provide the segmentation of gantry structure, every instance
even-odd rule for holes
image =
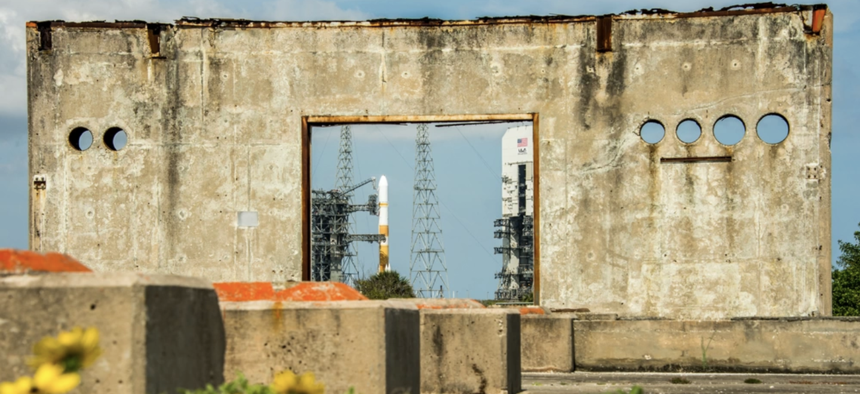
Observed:
[[[502,270],[494,275],[499,282],[495,296],[496,300],[518,302],[532,299],[534,276],[534,222],[533,215],[534,205],[533,182],[534,175],[531,126],[510,127],[504,134],[502,140],[502,218],[494,220],[495,231],[494,238],[502,240],[502,246],[494,248],[494,252],[502,256]]]
[[[345,125],[341,127],[339,152],[335,188],[331,190],[312,190],[311,209],[311,280],[316,281],[334,281],[343,282],[353,285],[359,274],[356,264],[357,254],[352,244],[354,241],[380,242],[385,236],[377,234],[355,234],[355,225],[351,214],[358,212],[367,212],[373,215],[378,215],[379,206],[377,194],[369,194],[367,204],[352,204],[353,192],[361,187],[376,182],[374,177],[353,185],[352,154],[352,136],[350,126]]]
[[[448,289],[448,281],[440,219],[439,202],[436,196],[436,180],[427,123],[417,125],[413,202],[412,231],[410,266],[410,280],[418,298],[442,298]]]

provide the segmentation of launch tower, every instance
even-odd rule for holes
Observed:
[[[379,207],[376,194],[370,194],[366,204],[352,204],[353,192],[362,186],[375,182],[375,177],[353,185],[352,156],[352,142],[350,126],[346,125],[341,127],[339,158],[335,188],[331,190],[312,190],[311,209],[311,277],[312,281],[336,281],[353,284],[358,272],[354,259],[356,255],[352,241],[380,242],[387,237],[379,234],[354,234],[355,226],[351,219],[353,212],[367,211],[372,215],[378,215]]]
[[[413,197],[412,239],[411,246],[410,277],[412,285],[419,298],[442,298],[448,287],[446,267],[440,222],[439,203],[435,194],[436,186],[435,174],[430,144],[428,126],[420,123],[417,127],[414,186]]]
[[[495,220],[494,224],[498,229],[494,232],[494,237],[502,240],[502,247],[494,247],[494,253],[502,255],[502,269],[496,276],[500,283],[494,297],[498,300],[519,301],[532,295],[534,273],[533,252],[534,240],[533,213],[534,205],[533,180],[532,125],[509,128],[502,137],[502,218]]]

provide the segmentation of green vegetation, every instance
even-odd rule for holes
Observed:
[[[486,299],[488,300],[477,300],[484,305],[484,306],[489,307],[501,302],[505,302],[501,300],[490,299]]]
[[[644,394],[644,390],[641,387],[637,386],[633,386],[629,392],[628,392],[621,390],[617,390],[613,392],[609,392],[605,394]]]
[[[744,379],[744,383],[749,384],[758,384],[763,383],[758,379],[753,378],[749,378],[745,380]]]
[[[356,280],[355,286],[358,291],[370,299],[381,300],[392,298],[415,298],[413,289],[408,280],[395,271],[388,271],[376,274],[367,279],[361,280]]]
[[[832,289],[833,311],[833,316],[860,316],[860,231],[854,232],[855,243],[845,242],[839,240],[838,242],[841,255],[837,261],[838,268],[832,272]]]
[[[237,378],[232,381],[223,384],[216,388],[211,385],[207,385],[205,389],[189,390],[179,390],[179,394],[322,394],[325,392],[323,384],[316,381],[313,373],[306,373],[301,375],[297,375],[288,370],[280,373],[276,374],[271,385],[255,384],[251,384],[240,372]],[[354,389],[350,388],[348,394],[352,394]]]
[[[534,294],[535,293],[531,292],[520,297],[520,301],[522,302],[526,302],[533,303],[534,301]]]
[[[682,377],[676,377],[674,378],[673,378],[669,381],[673,384],[688,384],[692,383],[688,380]]]
[[[272,392],[268,385],[250,384],[246,378],[241,374],[238,376],[234,381],[227,382],[216,388],[209,384],[205,389],[189,390],[180,390],[180,394],[234,394],[238,393],[247,394],[271,394]]]
[[[707,352],[713,339],[716,334],[716,330],[710,337],[706,346],[704,341],[704,337],[701,337],[702,360],[702,365],[703,371],[707,371],[708,369]]]
[[[841,268],[856,268],[860,269],[860,231],[855,231],[854,235],[856,243],[844,242],[840,239],[838,242],[841,255],[837,261],[837,265]]]

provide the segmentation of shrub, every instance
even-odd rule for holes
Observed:
[[[758,379],[753,378],[749,378],[745,380],[744,379],[744,383],[749,384],[758,384],[763,383]]]
[[[392,298],[415,298],[413,289],[408,281],[395,271],[386,271],[374,275],[367,279],[361,280],[356,280],[356,289],[365,296],[370,299],[381,300]]]
[[[838,241],[839,247],[841,254],[836,264],[838,269],[832,271],[832,312],[834,316],[860,316],[860,231],[856,231],[854,235],[856,241],[854,243],[848,242]]]
[[[854,267],[850,266],[840,270],[834,270],[832,273],[832,290],[833,316],[860,316],[860,267]]]
[[[682,377],[676,377],[674,378],[673,378],[669,381],[673,384],[688,384],[692,383],[688,380]]]

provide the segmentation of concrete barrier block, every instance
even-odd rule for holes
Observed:
[[[478,301],[473,299],[440,298],[405,298],[401,299],[391,299],[394,301],[399,301],[414,304],[419,310],[430,309],[487,309],[484,305]]]
[[[369,299],[350,286],[340,282],[287,282],[284,288],[277,291],[271,282],[222,282],[213,284],[221,302],[270,301],[351,301],[367,300]]]
[[[271,381],[274,373],[288,368],[297,373],[312,372],[325,384],[327,392],[343,393],[353,386],[357,393],[389,393],[394,394],[417,393],[420,384],[419,331],[419,312],[413,304],[390,301],[348,301],[302,302],[254,301],[250,302],[221,302],[227,339],[225,373],[230,380],[241,371],[250,381],[262,383]]]
[[[9,380],[32,373],[26,365],[34,344],[46,336],[55,336],[60,331],[76,327],[96,327],[100,330],[103,354],[93,366],[83,372],[80,393],[173,393],[178,388],[197,388],[222,382],[225,342],[217,297],[209,283],[201,279],[159,275],[142,275],[130,273],[58,273],[42,275],[23,275],[0,278],[0,380]]]
[[[421,393],[517,393],[521,391],[520,326],[520,313],[516,310],[494,309],[423,309],[421,313]]]
[[[606,371],[699,371],[821,373],[860,373],[860,318],[753,318],[749,319],[711,321],[650,320],[574,321],[575,363],[577,370]]]
[[[529,314],[521,315],[522,367],[522,371],[535,372],[574,372],[574,364],[573,319],[569,316],[560,316]]]
[[[35,252],[23,250],[5,249],[0,249],[0,276],[4,276],[24,274],[32,274],[56,272],[91,272],[90,269],[71,257],[63,254],[53,253],[42,254]]]

